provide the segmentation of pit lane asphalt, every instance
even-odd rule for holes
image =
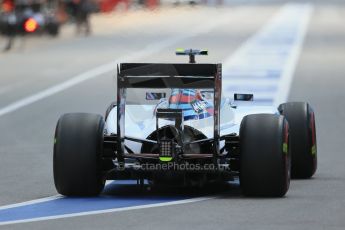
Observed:
[[[343,120],[345,113],[344,107],[345,33],[342,20],[345,10],[344,5],[320,4],[316,3],[303,50],[290,92],[290,100],[308,100],[313,106],[316,113],[318,138],[319,167],[314,179],[293,181],[285,199],[251,199],[242,197],[238,188],[222,191],[218,198],[196,203],[81,217],[5,226],[0,226],[0,229],[59,229],[63,228],[100,229],[188,229],[193,228],[206,229],[342,229],[345,225],[344,195],[345,183],[345,160],[342,143],[345,127]],[[52,137],[56,122],[61,113],[79,111],[102,113],[108,104],[115,97],[112,72],[78,85],[65,91],[6,115],[0,117],[0,149],[1,153],[0,168],[0,204],[3,205],[55,195],[52,177]],[[126,34],[114,32],[114,35],[99,36],[60,43],[46,47],[42,51],[38,48],[24,53],[11,53],[5,57],[1,55],[1,87],[9,87],[7,91],[1,94],[0,103],[2,107],[18,99],[67,79],[94,66],[108,62],[126,53],[134,52],[156,40],[172,36],[174,31],[165,27],[170,20],[166,19],[157,27],[147,25],[144,35],[141,29],[134,29]],[[248,37],[257,31],[281,5],[277,4],[262,6],[237,6],[233,8],[216,10],[208,9],[193,11],[196,17],[192,24],[205,19],[204,15],[229,14],[232,19],[227,25],[215,29],[210,33],[182,41],[178,47],[207,47],[211,52],[209,57],[200,59],[204,61],[220,61],[229,55]],[[139,61],[182,61],[173,55],[174,46]],[[189,12],[181,15],[181,22],[188,18]],[[188,25],[181,29],[188,34]]]

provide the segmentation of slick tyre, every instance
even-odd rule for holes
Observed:
[[[104,122],[103,118],[99,115],[80,113],[64,114],[59,120],[56,127],[54,145],[53,167],[55,187],[60,194],[67,196],[96,196],[103,190],[105,181],[102,175],[102,162],[100,157],[102,149]]]
[[[313,110],[309,104],[304,102],[290,102],[279,105],[278,109],[283,116],[287,119],[290,127],[291,149],[291,174],[292,178],[306,179],[312,177],[316,171],[317,167],[317,145],[316,138],[315,119],[315,115]]]
[[[283,116],[270,114],[252,114],[244,117],[241,123],[240,130],[240,184],[243,194],[247,196],[279,197],[283,197],[288,190],[290,182],[290,164],[289,141],[289,126],[286,120]]]

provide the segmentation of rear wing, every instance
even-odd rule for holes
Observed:
[[[125,138],[125,117],[126,95],[126,88],[177,88],[200,89],[214,89],[214,95],[214,154],[220,155],[219,147],[220,135],[220,112],[221,90],[222,86],[221,81],[222,64],[189,64],[149,63],[122,63],[117,66],[117,144],[118,142],[117,152],[118,160],[122,162],[125,150],[125,146],[124,142]]]
[[[220,76],[221,70],[221,64],[164,64],[142,63],[121,63],[118,73],[118,86],[125,88],[203,88],[214,89],[217,77],[215,76]]]

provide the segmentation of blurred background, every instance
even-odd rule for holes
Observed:
[[[15,37],[23,38],[24,36],[33,34],[40,35],[47,35],[51,37],[58,37],[61,33],[66,34],[71,24],[75,24],[75,33],[78,35],[83,35],[87,36],[91,34],[92,22],[107,17],[108,20],[116,20],[116,16],[122,15],[127,12],[135,12],[148,10],[152,12],[161,8],[169,8],[181,6],[185,6],[204,5],[208,4],[208,0],[1,0],[0,23],[0,31],[3,36],[2,46],[4,51],[8,51],[12,48],[13,42]],[[211,5],[222,5],[223,0],[215,0]],[[98,19],[91,19],[92,16]]]

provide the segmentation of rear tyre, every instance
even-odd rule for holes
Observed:
[[[289,125],[284,117],[271,114],[252,114],[244,117],[241,123],[240,132],[240,184],[244,195],[249,196],[282,197],[285,195],[288,190],[290,182],[290,164],[289,141]]]
[[[315,119],[315,115],[313,110],[309,104],[304,102],[291,102],[287,103],[281,104],[278,108],[281,114],[285,116],[288,121],[290,126],[291,148],[292,163],[291,164],[291,174],[292,178],[297,178],[304,179],[312,177],[316,171],[317,167],[317,144],[316,140]]]
[[[101,156],[103,136],[104,122],[103,118],[99,115],[80,113],[72,113],[61,116],[57,124],[55,133],[54,148],[53,166],[55,187],[60,194],[68,196],[96,196],[103,190],[105,181],[102,174],[102,165]]]

